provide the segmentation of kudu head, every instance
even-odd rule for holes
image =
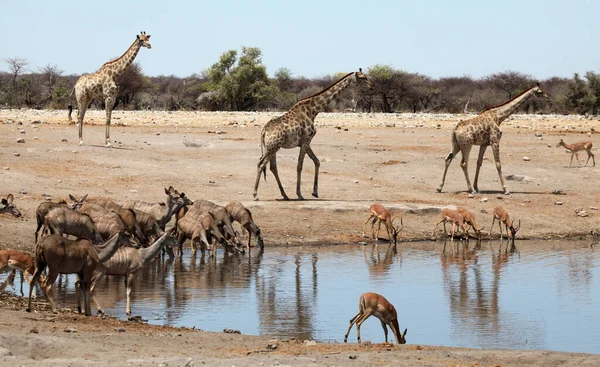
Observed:
[[[88,196],[88,194],[85,195],[80,199],[79,200],[75,198],[72,194],[69,194],[69,198],[75,203],[71,204],[71,206],[70,208],[75,211],[78,211],[81,207],[87,198]]]
[[[192,205],[193,203],[184,193],[180,193],[175,189],[171,186],[168,188],[164,188],[165,192],[168,196],[167,204],[176,208],[180,208],[186,205]]]
[[[20,211],[17,209],[13,202],[14,201],[14,197],[12,194],[8,194],[6,198],[2,198],[0,204],[0,213],[8,213],[16,217],[20,217],[21,215]]]

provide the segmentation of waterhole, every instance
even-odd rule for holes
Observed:
[[[342,342],[350,320],[358,312],[358,298],[364,291],[383,294],[397,309],[401,329],[408,328],[407,341],[412,344],[483,348],[536,349],[577,352],[599,353],[600,337],[600,251],[591,248],[589,242],[541,241],[522,241],[512,253],[499,248],[498,240],[454,246],[444,242],[400,243],[395,250],[387,244],[361,246],[355,245],[300,248],[267,248],[263,254],[254,249],[251,256],[227,256],[220,251],[215,258],[192,256],[187,249],[181,258],[156,260],[137,274],[132,295],[132,312],[152,324],[191,327],[218,332],[228,327],[245,333],[284,338],[312,339],[323,342]],[[123,277],[105,277],[97,286],[96,295],[106,313],[125,320],[126,292]],[[75,305],[74,276],[61,276],[54,286],[54,297],[59,307],[71,307]],[[380,321],[371,317],[361,326],[362,341],[383,342],[384,336]],[[0,273],[0,281],[7,289],[19,294],[19,276],[9,285],[8,272]],[[356,342],[356,331],[353,327],[348,342]]]

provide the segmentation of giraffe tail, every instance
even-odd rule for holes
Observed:
[[[71,102],[75,89],[76,88],[73,88],[69,96],[69,103],[67,107],[68,109],[68,120],[71,121],[72,121],[72,117],[71,117],[73,109],[73,106]]]
[[[263,130],[261,132],[261,161],[264,156],[264,150],[265,132],[264,127]],[[265,164],[262,168],[262,171],[265,182],[266,182],[266,162]]]

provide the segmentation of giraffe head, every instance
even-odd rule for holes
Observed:
[[[140,43],[142,47],[147,47],[145,48],[151,49],[151,45],[149,41],[149,40],[151,36],[146,34],[145,32],[141,32],[140,35],[137,35],[137,38]]]
[[[550,101],[550,99],[548,95],[542,90],[538,82],[534,88],[534,92],[537,97],[541,97],[545,99],[546,101]]]
[[[372,85],[366,74],[362,72],[362,68],[359,68],[359,71],[354,73],[355,75],[355,79],[358,85],[360,85],[363,83],[369,88],[367,89],[372,89]]]

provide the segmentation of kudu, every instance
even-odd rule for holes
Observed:
[[[95,244],[100,244],[104,242],[92,219],[87,215],[78,213],[71,209],[63,207],[55,207],[48,212],[44,218],[44,234],[48,228],[51,234],[55,234],[60,235],[65,234],[72,235],[78,238],[85,238],[90,240]]]
[[[97,306],[98,312],[102,314],[102,310],[93,293],[96,284],[103,275],[116,275],[125,277],[126,295],[127,299],[126,308],[126,312],[127,316],[131,316],[131,295],[133,282],[136,274],[145,266],[154,259],[164,246],[173,246],[176,242],[169,234],[164,233],[160,238],[147,248],[136,249],[131,247],[122,247],[118,249],[114,255],[107,260],[102,261],[102,266],[96,270],[91,283],[91,295]]]
[[[104,208],[117,214],[125,225],[126,231],[131,234],[144,246],[148,245],[148,238],[146,237],[141,229],[135,214],[134,210],[130,209],[125,209],[120,205],[108,199],[104,198],[90,198],[85,201],[97,204]]]
[[[253,219],[252,214],[241,202],[237,201],[230,201],[224,206],[229,216],[230,222],[238,222],[248,233],[248,239],[247,248],[249,252],[250,250],[252,234],[256,237],[256,242],[259,248],[264,249],[264,244],[260,229],[255,223]]]
[[[31,311],[31,301],[33,288],[45,269],[48,268],[48,274],[46,279],[43,283],[42,288],[53,312],[57,312],[51,293],[52,286],[59,274],[77,274],[79,286],[77,288],[77,304],[80,305],[80,291],[83,292],[84,307],[86,316],[91,315],[90,298],[90,290],[93,273],[98,269],[102,267],[102,263],[114,255],[125,239],[123,234],[117,234],[100,246],[95,246],[87,239],[72,240],[55,234],[44,237],[36,246],[36,269],[30,285],[27,313]]]
[[[160,228],[164,231],[166,225],[174,214],[175,216],[184,205],[193,205],[193,202],[185,196],[185,193],[180,193],[171,186],[164,189],[167,196],[167,203],[155,203],[153,204],[140,201],[128,200],[122,206],[127,209],[134,209],[149,214],[155,218]]]

